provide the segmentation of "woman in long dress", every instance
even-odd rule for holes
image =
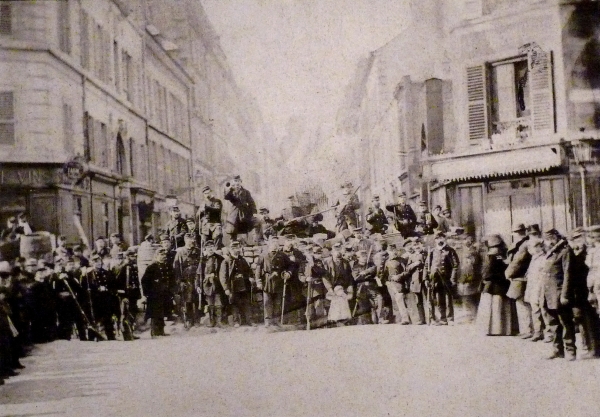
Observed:
[[[507,247],[499,235],[493,235],[487,240],[488,251],[483,273],[483,289],[478,310],[477,323],[486,335],[504,335],[509,336],[515,334],[518,327],[514,301],[505,296],[511,283],[505,277],[505,271],[508,265],[505,263]]]

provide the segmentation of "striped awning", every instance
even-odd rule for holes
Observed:
[[[459,155],[455,157],[438,161],[431,161],[429,176],[429,180],[436,180],[440,182],[490,178],[511,175],[545,172],[562,165],[561,150],[559,145],[549,146],[514,149],[508,149],[468,155]]]

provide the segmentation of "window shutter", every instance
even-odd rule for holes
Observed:
[[[14,111],[14,96],[13,92],[0,92],[0,144],[5,145],[13,145],[15,142]]]
[[[467,68],[467,84],[468,106],[468,110],[469,140],[480,140],[488,138],[488,125],[486,83],[486,73],[485,66],[481,65]]]
[[[552,57],[551,52],[545,52],[537,47],[529,51],[528,56],[528,70],[530,78],[530,87],[533,129],[536,133],[554,133],[554,112],[553,91],[552,68]]]

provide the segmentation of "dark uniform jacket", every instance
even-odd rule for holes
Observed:
[[[222,294],[223,290],[221,286],[219,278],[220,268],[223,261],[223,257],[215,253],[210,256],[205,258],[204,258],[198,266],[198,273],[199,285],[202,289],[203,294],[206,296],[211,296],[215,294]]]
[[[430,235],[434,233],[434,230],[439,226],[433,214],[427,211],[418,214],[417,219],[415,230],[417,232],[424,235]]]
[[[403,237],[411,236],[414,232],[417,220],[416,216],[413,210],[410,205],[406,204],[401,205],[397,204],[395,205],[386,205],[386,210],[394,214],[394,224],[396,229],[401,233]]]
[[[573,294],[572,304],[576,307],[581,307],[587,303],[588,294],[587,285],[587,277],[589,270],[589,268],[585,262],[587,255],[587,248],[585,244],[583,247],[578,250],[573,250],[572,265]]]
[[[253,271],[244,257],[240,255],[236,258],[227,258],[221,265],[219,276],[220,283],[224,291],[229,291],[232,293],[248,292],[251,287],[250,277],[251,279]]]
[[[108,317],[114,314],[119,315],[120,308],[117,296],[117,283],[115,275],[110,271],[100,268],[88,272],[82,279],[82,287],[86,290],[89,288],[91,292],[93,310],[96,319],[103,317]]]
[[[428,255],[425,264],[427,276],[432,282],[434,286],[441,284],[448,290],[450,290],[452,286],[456,284],[460,265],[457,253],[453,248],[445,244],[442,248],[433,248]]]
[[[342,286],[346,291],[349,287],[353,287],[354,282],[352,274],[352,269],[348,261],[342,258],[335,259],[332,257],[324,260],[324,265],[328,272],[328,276],[324,278],[324,283],[328,291],[332,291],[337,286]]]
[[[365,287],[370,287],[377,288],[376,275],[377,269],[374,263],[370,261],[365,265],[360,265],[356,260],[351,266],[352,273],[355,283],[360,284],[362,283]]]
[[[366,220],[370,227],[370,231],[375,234],[376,233],[384,234],[387,228],[388,221],[383,209],[380,208],[370,207],[368,212],[366,216]]]
[[[132,300],[137,300],[141,298],[141,290],[137,264],[128,262],[116,270],[117,290],[121,290],[124,291],[124,296]]]
[[[143,292],[147,299],[147,305],[146,316],[150,318],[161,318],[165,316],[167,312],[165,310],[165,299],[169,293],[169,283],[173,281],[172,273],[166,264],[161,264],[154,262],[148,266],[141,280]]]
[[[257,213],[256,205],[249,191],[242,187],[238,189],[230,188],[226,190],[224,198],[232,203],[232,208],[227,217],[227,229],[228,233],[232,233],[234,230],[238,233],[246,233],[253,229],[253,215]]]
[[[576,280],[573,279],[573,252],[566,240],[560,240],[546,255],[546,260],[543,277],[543,293],[548,309],[557,309],[561,306],[560,299],[562,297],[567,299],[572,304],[575,300],[575,288]]]
[[[268,252],[260,257],[255,273],[255,278],[257,282],[260,280],[264,292],[271,293],[281,293],[283,290],[283,273],[286,272],[291,275],[294,266],[288,256],[283,251],[277,251],[273,252]]]
[[[197,279],[197,271],[201,256],[199,247],[194,246],[190,248],[184,246],[177,250],[173,264],[173,271],[179,292],[185,299],[185,301],[190,302],[195,294],[195,287]]]
[[[166,231],[171,241],[172,248],[178,248],[184,246],[184,235],[189,231],[187,225],[186,221],[181,218],[171,219],[167,224]]]

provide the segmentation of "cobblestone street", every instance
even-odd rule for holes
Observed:
[[[261,328],[243,328],[211,334],[200,334],[206,329],[194,329],[157,340],[142,339],[132,343],[117,342],[91,343],[61,341],[39,346],[23,361],[27,368],[0,388],[0,416],[287,416],[480,416],[594,416],[600,401],[600,360],[582,360],[572,363],[542,360],[550,345],[506,337],[482,337],[473,326],[437,327],[389,326],[359,326],[326,330],[267,333]]]

